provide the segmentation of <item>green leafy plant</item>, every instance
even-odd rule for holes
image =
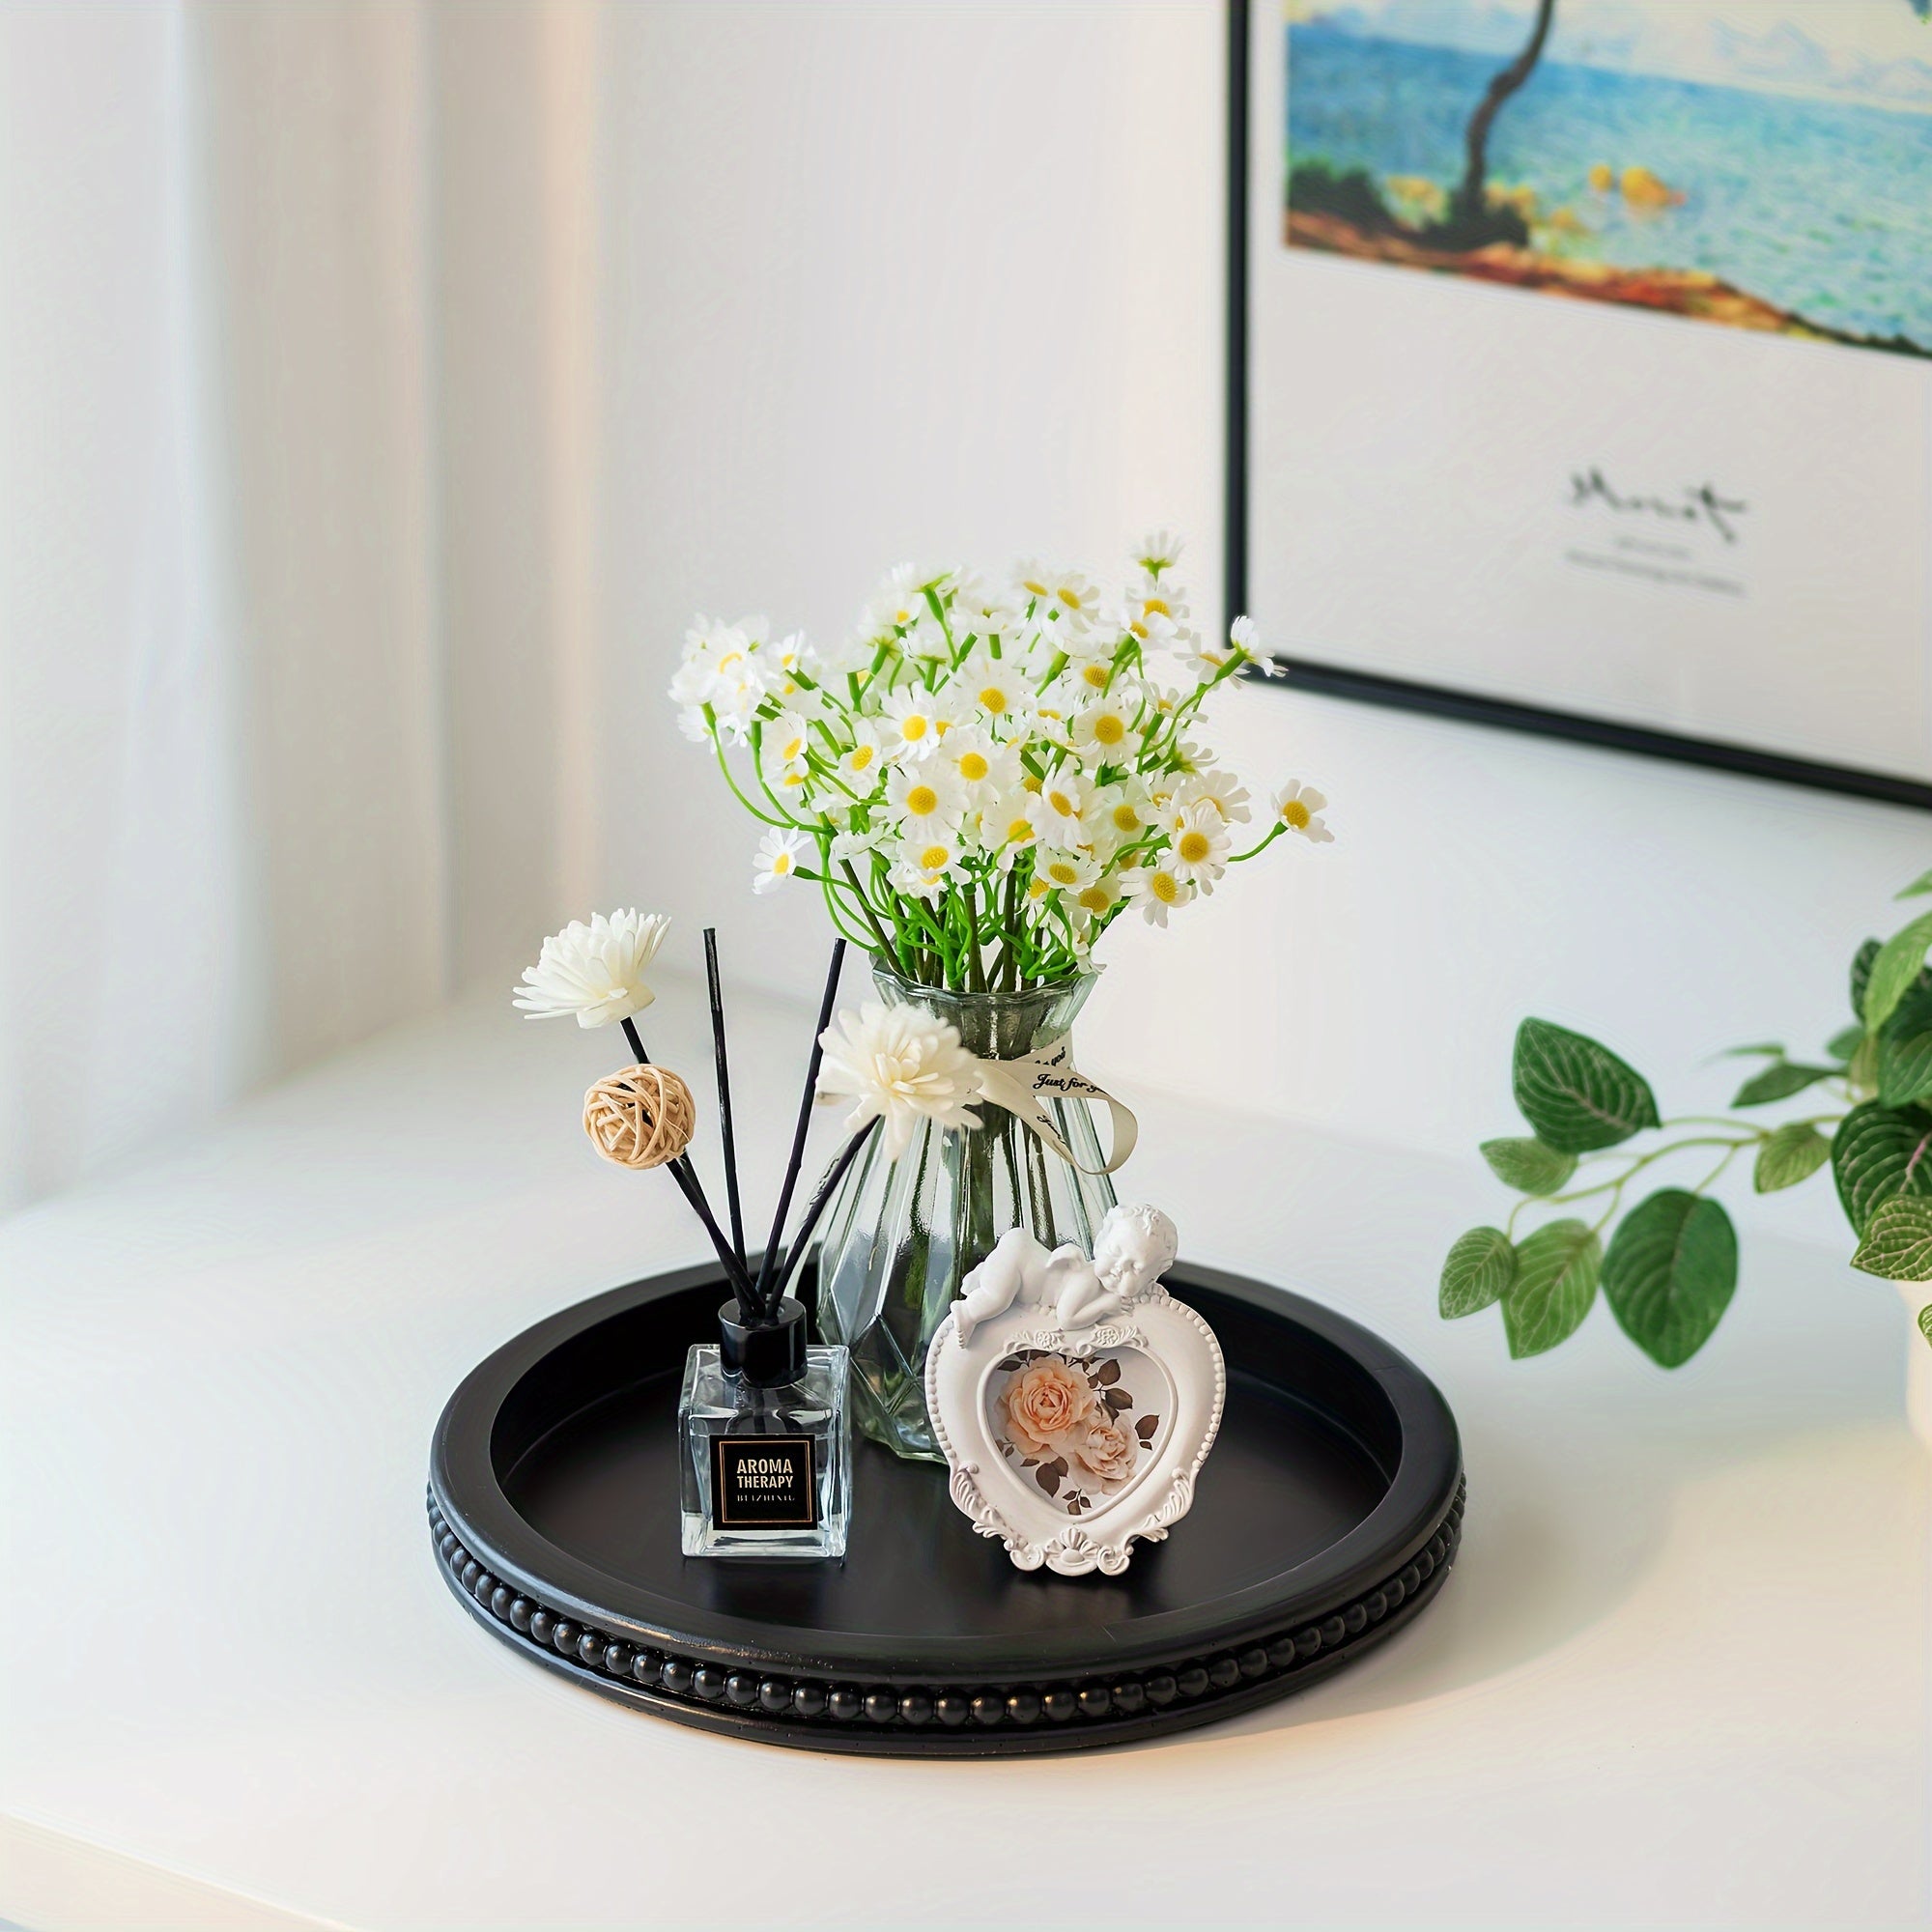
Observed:
[[[1814,1059],[1793,1059],[1779,1043],[1733,1048],[1733,1056],[1762,1063],[1742,1084],[1726,1115],[1662,1118],[1649,1083],[1604,1044],[1543,1019],[1524,1019],[1515,1038],[1513,1095],[1532,1134],[1487,1140],[1480,1150],[1495,1176],[1520,1196],[1501,1227],[1475,1227],[1453,1243],[1440,1273],[1439,1312],[1451,1320],[1498,1304],[1512,1356],[1541,1354],[1576,1332],[1601,1293],[1625,1334],[1663,1368],[1682,1366],[1711,1338],[1738,1286],[1738,1243],[1730,1216],[1711,1192],[1744,1154],[1759,1194],[1796,1186],[1829,1165],[1857,1243],[1854,1266],[1906,1284],[1932,1278],[1932,916],[1922,913],[1887,941],[1866,940],[1850,966],[1852,1018]],[[1633,1186],[1680,1155],[1694,1184],[1663,1186],[1626,1207]],[[1804,1095],[1804,1112],[1776,1123],[1761,1123],[1747,1113]],[[1537,1209],[1576,1209],[1523,1233],[1520,1225]],[[1932,894],[1932,871],[1899,893],[1900,899]],[[1932,1344],[1932,1302],[1918,1320]]]

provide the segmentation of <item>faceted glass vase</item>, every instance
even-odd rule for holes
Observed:
[[[1094,1233],[1117,1195],[1106,1173],[1080,1171],[1003,1108],[980,1101],[978,1129],[944,1129],[923,1121],[903,1155],[890,1158],[876,1135],[858,1158],[829,1208],[817,1259],[817,1322],[823,1340],[850,1350],[852,1416],[860,1432],[904,1458],[943,1461],[924,1405],[923,1375],[927,1349],[965,1278],[1010,1228],[1025,1228],[1049,1248],[1069,1241],[1091,1252]],[[1067,1035],[1097,976],[1092,973],[1017,994],[956,992],[912,984],[875,964],[874,982],[886,1003],[915,1005],[955,1025],[968,1051],[989,1061],[1020,1058]],[[1104,1158],[1087,1102],[1042,1096],[1042,1104],[1061,1138],[1086,1167],[1098,1171]]]

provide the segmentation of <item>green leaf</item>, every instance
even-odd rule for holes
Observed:
[[[1509,1288],[1517,1272],[1516,1251],[1502,1231],[1490,1227],[1477,1227],[1460,1237],[1445,1260],[1439,1283],[1439,1310],[1443,1319],[1455,1319],[1471,1314],[1498,1300]]]
[[[1856,1053],[1865,1037],[1861,1028],[1858,1026],[1852,1026],[1841,1030],[1833,1036],[1825,1048],[1826,1052],[1835,1060],[1848,1063]]]
[[[1921,983],[1911,988],[1878,1033],[1878,1097],[1889,1107],[1901,1107],[1932,1092],[1932,983]]]
[[[1521,1023],[1515,1043],[1513,1081],[1516,1101],[1543,1143],[1560,1152],[1575,1154],[1617,1145],[1642,1128],[1660,1124],[1655,1100],[1648,1084],[1626,1063],[1594,1040],[1543,1020],[1528,1018]]]
[[[1628,1336],[1662,1367],[1676,1368],[1694,1355],[1710,1337],[1732,1297],[1737,1281],[1737,1242],[1729,1217],[1719,1204],[1680,1188],[1667,1188],[1649,1196],[1622,1221],[1603,1266],[1603,1290],[1614,1315]]]
[[[1603,1253],[1595,1233],[1581,1220],[1566,1219],[1542,1227],[1516,1247],[1516,1278],[1503,1296],[1504,1322],[1511,1356],[1520,1359],[1543,1352],[1566,1339],[1580,1324],[1596,1295]]]
[[[1881,1204],[1873,1213],[1861,1241],[1852,1259],[1854,1267],[1891,1280],[1913,1283],[1932,1280],[1932,1200],[1901,1197]]]
[[[1895,894],[1894,898],[1901,900],[1932,892],[1932,870],[1928,870],[1912,883]]]
[[[1932,1303],[1928,1303],[1919,1313],[1917,1319],[1918,1328],[1929,1344],[1932,1344]]]
[[[1862,945],[1853,960],[1850,970],[1850,996],[1853,1014],[1862,1022],[1864,999],[1873,964],[1881,948],[1881,942],[1875,938],[1868,938]]]
[[[1874,959],[1864,996],[1862,1015],[1867,1032],[1875,1033],[1887,1020],[1925,965],[1928,949],[1932,949],[1932,912],[1920,916],[1886,942]]]
[[[1862,1238],[1873,1211],[1884,1202],[1900,1196],[1932,1197],[1932,1113],[1917,1106],[1894,1110],[1873,1101],[1854,1109],[1837,1127],[1833,1150],[1833,1174],[1842,1206],[1854,1232]]]
[[[1717,1058],[1755,1057],[1782,1058],[1786,1051],[1782,1044],[1775,1043],[1752,1044],[1724,1049]]]
[[[1576,1171],[1576,1156],[1557,1151],[1537,1139],[1502,1138],[1484,1142],[1479,1149],[1494,1174],[1506,1184],[1531,1196],[1547,1196],[1558,1192]]]
[[[1762,1144],[1755,1162],[1753,1180],[1755,1192],[1767,1193],[1792,1186],[1805,1179],[1831,1157],[1831,1140],[1807,1122],[1798,1122],[1778,1127]]]
[[[1736,1107],[1759,1105],[1789,1097],[1823,1078],[1833,1077],[1838,1069],[1833,1066],[1812,1065],[1782,1062],[1766,1068],[1745,1083],[1730,1104]]]

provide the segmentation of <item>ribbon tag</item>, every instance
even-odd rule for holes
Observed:
[[[1090,1174],[1112,1174],[1129,1158],[1137,1140],[1138,1123],[1131,1110],[1079,1072],[1073,1065],[1069,1035],[1014,1060],[976,1060],[983,1098],[1012,1114],[1027,1128],[1079,1171]],[[1054,1126],[1041,1096],[1101,1102],[1110,1110],[1113,1151],[1099,1168],[1091,1167],[1077,1157]]]

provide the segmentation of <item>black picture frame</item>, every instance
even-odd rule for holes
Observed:
[[[1890,774],[1833,765],[1718,740],[1704,739],[1355,669],[1298,655],[1276,655],[1283,687],[1513,730],[1923,810],[1932,810],[1932,783]],[[1224,608],[1231,615],[1246,609],[1249,525],[1248,466],[1249,285],[1251,146],[1251,0],[1227,0],[1227,133],[1225,529]]]

